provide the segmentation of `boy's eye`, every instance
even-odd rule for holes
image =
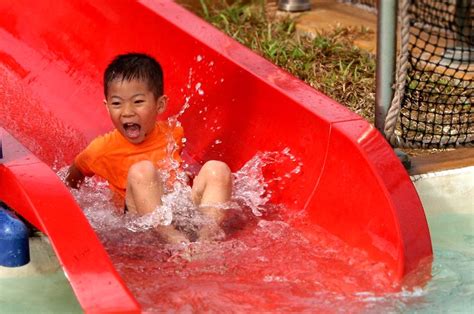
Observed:
[[[141,99],[138,100],[135,100],[135,103],[142,103],[145,101]]]
[[[120,102],[112,102],[111,104],[114,106],[116,106],[120,105]]]

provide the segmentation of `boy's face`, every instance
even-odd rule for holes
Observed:
[[[143,142],[148,134],[152,131],[155,126],[157,115],[163,112],[166,107],[167,97],[163,95],[157,99],[144,81],[140,80],[125,80],[119,79],[113,81],[109,84],[107,96],[105,103],[113,123],[117,130],[130,142],[136,144]]]

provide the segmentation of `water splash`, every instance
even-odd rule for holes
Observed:
[[[181,88],[181,93],[185,96],[184,102],[177,116],[178,119],[180,117],[189,109],[191,101],[195,98],[194,100],[202,100],[205,93],[202,82],[197,80],[194,74],[195,70],[192,66],[188,72],[187,81],[184,88]],[[215,64],[214,61],[209,61],[206,66],[202,61],[206,58],[201,55],[197,55],[194,59],[196,60],[196,64],[197,72],[202,72],[206,70],[211,73]],[[221,84],[224,80],[223,78],[220,80]]]
[[[185,101],[181,109],[176,116],[178,118],[182,116],[190,106],[190,104],[189,102],[191,98],[190,96],[186,96],[185,99]]]
[[[255,304],[260,304],[259,298],[275,297],[275,304],[289,310],[317,308],[326,311],[336,306],[342,306],[349,311],[365,310],[370,302],[380,302],[378,291],[383,290],[392,281],[387,277],[384,264],[370,262],[365,253],[353,249],[316,226],[308,234],[298,230],[288,221],[275,220],[267,213],[272,192],[267,182],[284,179],[288,173],[292,176],[301,171],[301,164],[288,148],[275,152],[259,152],[238,171],[233,174],[235,183],[231,202],[221,207],[227,210],[235,210],[246,219],[237,234],[222,241],[204,241],[178,245],[160,244],[152,227],[170,218],[164,212],[172,213],[172,223],[180,230],[190,235],[209,222],[191,200],[191,188],[181,176],[168,188],[162,199],[163,205],[158,211],[146,216],[125,215],[113,205],[107,183],[96,179],[87,179],[79,191],[72,191],[106,248],[119,272],[142,305],[144,310],[159,311],[172,308],[177,310],[188,304],[193,311],[205,310],[200,306],[205,298],[208,306],[216,311],[235,309],[242,311],[254,309]],[[292,161],[292,166],[283,174],[270,178],[264,178],[264,168]],[[421,292],[407,293],[398,297],[417,298]],[[170,156],[176,151],[176,144],[170,144],[167,151]],[[178,165],[170,158],[168,165],[172,170],[178,170]],[[300,219],[307,219],[306,213],[290,211]],[[57,174],[64,179],[66,171],[64,167]],[[175,119],[168,122],[179,124]],[[289,209],[280,208],[283,212]],[[355,295],[352,291],[361,292]],[[331,305],[324,305],[329,301]]]
[[[158,206],[152,213],[146,214],[138,217],[127,224],[127,229],[134,232],[137,232],[155,228],[158,226],[167,226],[172,224],[173,218],[173,212],[171,207],[165,206]]]
[[[95,227],[110,227],[106,220],[112,218],[114,226],[123,226],[129,230],[135,232],[145,231],[159,225],[169,225],[172,221],[177,228],[191,234],[210,221],[201,214],[200,210],[192,200],[191,188],[188,183],[188,177],[174,158],[168,157],[165,161],[166,168],[160,171],[161,177],[164,183],[170,179],[171,173],[176,173],[176,179],[170,187],[165,184],[165,193],[162,198],[163,205],[148,215],[140,216],[128,215],[121,223],[117,221],[118,217],[112,217],[103,213],[103,211],[119,212],[120,208],[111,210],[113,197],[109,191],[107,183],[87,177],[80,190],[72,190],[73,195],[81,205]],[[262,172],[263,168],[276,162],[279,156],[283,156],[289,152],[264,152],[257,154],[243,166],[240,170],[233,174],[234,185],[231,201],[220,206],[224,210],[233,209],[242,213],[248,211],[255,216],[260,217],[265,210],[265,206],[271,198],[271,191],[267,190],[268,186]],[[177,146],[170,138],[167,156],[173,156]],[[62,168],[57,174],[64,179],[67,168]],[[95,212],[102,212],[99,216]],[[172,120],[173,124],[179,122]]]
[[[280,151],[258,152],[238,171],[233,174],[234,185],[231,202],[220,207],[233,214],[241,228],[223,241],[203,241],[177,245],[160,244],[153,230],[155,226],[171,223],[178,229],[191,236],[210,222],[193,202],[187,176],[173,156],[178,148],[170,131],[168,137],[167,153],[161,174],[165,188],[161,206],[152,213],[144,216],[124,215],[121,207],[113,204],[111,194],[106,183],[95,179],[87,179],[80,190],[73,193],[105,246],[119,272],[142,305],[145,311],[161,311],[173,309],[177,311],[234,311],[245,312],[256,310],[255,305],[260,304],[270,310],[309,311],[320,309],[326,311],[354,301],[355,307],[343,307],[351,312],[364,308],[365,300],[378,294],[357,296],[355,301],[350,299],[352,292],[382,290],[391,282],[385,272],[383,264],[369,262],[365,253],[354,250],[315,225],[309,234],[296,229],[291,223],[292,219],[307,219],[304,212],[296,212],[280,206],[281,211],[290,213],[284,217],[292,217],[287,221],[281,221],[271,215],[272,185],[282,186],[282,182],[300,173],[303,165],[288,147]],[[171,129],[180,126],[179,118],[190,106],[190,100],[202,87],[192,81],[192,68],[187,86],[189,93],[185,98],[185,103],[178,114],[167,119]],[[266,168],[279,168],[286,169],[270,176],[264,172]],[[175,175],[172,185],[165,184]],[[199,114],[207,112],[206,106]]]
[[[291,153],[288,147],[279,152],[259,152],[251,159],[238,171],[234,175],[234,187],[232,198],[239,203],[246,207],[250,208],[252,212],[255,216],[262,216],[262,212],[265,211],[264,205],[271,199],[272,191],[268,189],[270,182],[280,181],[284,178],[289,178],[293,175],[297,174],[301,171],[302,163]],[[264,168],[268,166],[288,162],[293,163],[293,168],[281,175],[276,175],[271,178],[265,179],[263,172]]]

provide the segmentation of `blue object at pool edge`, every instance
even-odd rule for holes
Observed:
[[[28,229],[24,223],[9,210],[0,205],[0,266],[13,267],[22,266],[30,262],[29,245],[29,234]]]

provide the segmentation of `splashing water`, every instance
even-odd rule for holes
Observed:
[[[280,181],[284,178],[290,178],[292,175],[297,174],[301,171],[302,163],[297,161],[297,158],[291,154],[289,148],[285,148],[282,152],[259,152],[251,159],[238,171],[234,175],[234,184],[235,188],[233,192],[233,199],[251,209],[254,216],[262,216],[262,211],[265,211],[264,206],[271,198],[272,192],[268,188],[269,184],[276,181]],[[295,164],[294,168],[281,175],[266,180],[262,172],[265,166],[282,163],[288,160]]]
[[[391,284],[383,264],[370,262],[365,253],[355,250],[316,226],[308,233],[299,230],[288,222],[279,220],[273,212],[290,210],[269,204],[272,191],[268,190],[268,182],[294,175],[300,171],[301,165],[288,149],[278,152],[262,152],[257,154],[238,171],[234,173],[234,187],[231,203],[222,205],[224,209],[237,212],[239,226],[233,229],[226,229],[230,235],[223,241],[207,241],[176,245],[162,244],[152,227],[170,218],[162,213],[171,212],[173,221],[177,228],[190,235],[208,222],[191,200],[191,189],[182,176],[178,176],[172,187],[167,188],[160,211],[141,217],[121,213],[111,202],[112,196],[106,183],[95,179],[87,179],[79,191],[72,191],[111,257],[117,269],[146,311],[160,311],[172,309],[178,311],[238,311],[286,309],[290,311],[301,310],[329,310],[338,305],[344,304],[345,309],[358,310],[365,307],[368,299],[379,297],[377,291],[381,291]],[[263,168],[284,161],[293,161],[293,168],[281,176],[265,179],[263,175]],[[305,212],[292,212],[292,221],[307,220]],[[180,167],[170,158],[168,165],[173,171]],[[170,157],[176,148],[174,144],[169,146]],[[355,295],[353,291],[368,291],[371,293]],[[64,167],[58,173],[63,179],[66,171]],[[172,118],[168,123],[180,123]]]
[[[255,156],[240,169],[234,176],[234,184],[235,188],[232,197],[249,207],[255,216],[262,216],[263,205],[267,203],[271,196],[270,193],[266,194],[266,190],[267,184],[264,179],[262,169],[266,162],[271,159],[267,158],[273,153],[266,153],[262,154],[258,154]]]
[[[171,223],[179,230],[193,238],[197,231],[210,222],[193,202],[187,176],[172,156],[178,147],[174,141],[172,134],[168,134],[167,156],[160,174],[165,183],[174,172],[176,179],[171,186],[166,184],[161,206],[152,213],[141,217],[130,214],[124,215],[122,207],[117,208],[112,201],[112,196],[106,183],[96,179],[86,179],[79,191],[71,191],[107,250],[116,268],[142,306],[144,311],[223,312],[273,311],[316,311],[333,312],[342,307],[346,313],[370,309],[372,300],[380,297],[380,293],[393,285],[384,264],[371,262],[365,253],[348,246],[338,239],[316,226],[311,226],[311,230],[298,229],[298,222],[309,220],[304,211],[297,211],[269,203],[273,192],[271,188],[300,173],[303,165],[287,148],[274,152],[259,152],[238,171],[233,174],[232,201],[221,206],[232,217],[224,228],[228,236],[222,241],[203,241],[174,245],[161,243],[154,227]],[[178,114],[168,119],[170,126],[180,126],[178,119],[189,108],[192,97],[203,94],[201,84],[192,80],[193,72],[190,68],[187,90],[190,93]],[[264,175],[264,168],[271,166],[277,168],[285,164],[283,175]],[[421,298],[424,294],[417,291],[404,293],[404,297]],[[64,167],[57,173],[64,179],[66,171]],[[204,58],[198,55],[195,60],[200,63]],[[221,140],[217,138],[215,144],[220,144]],[[283,221],[281,217],[290,217]]]
[[[351,248],[316,226],[311,226],[310,232],[297,228],[292,221],[304,221],[308,218],[304,211],[289,213],[290,220],[283,221],[271,213],[268,202],[262,206],[262,216],[256,217],[248,210],[249,219],[240,231],[224,241],[198,242],[182,245],[161,245],[152,230],[133,232],[127,229],[128,217],[115,211],[111,203],[111,195],[106,183],[97,180],[87,179],[80,191],[72,191],[97,232],[118,271],[142,306],[143,311],[160,312],[164,311],[189,312],[282,312],[404,313],[408,312],[429,313],[444,311],[464,312],[472,306],[472,253],[453,247],[452,237],[447,236],[446,217],[442,215],[433,227],[444,246],[438,244],[433,272],[434,278],[427,286],[385,293],[386,287],[391,285],[391,281],[384,272],[384,265],[371,262],[364,253]],[[454,217],[466,224],[458,236],[462,238],[463,232],[472,234],[472,216]],[[240,170],[245,175],[244,167],[260,158],[256,156]],[[463,249],[472,248],[472,242],[466,242]],[[279,212],[290,212],[285,207],[278,207]],[[65,176],[64,168],[59,171],[60,178]],[[234,194],[246,194],[242,191]]]

